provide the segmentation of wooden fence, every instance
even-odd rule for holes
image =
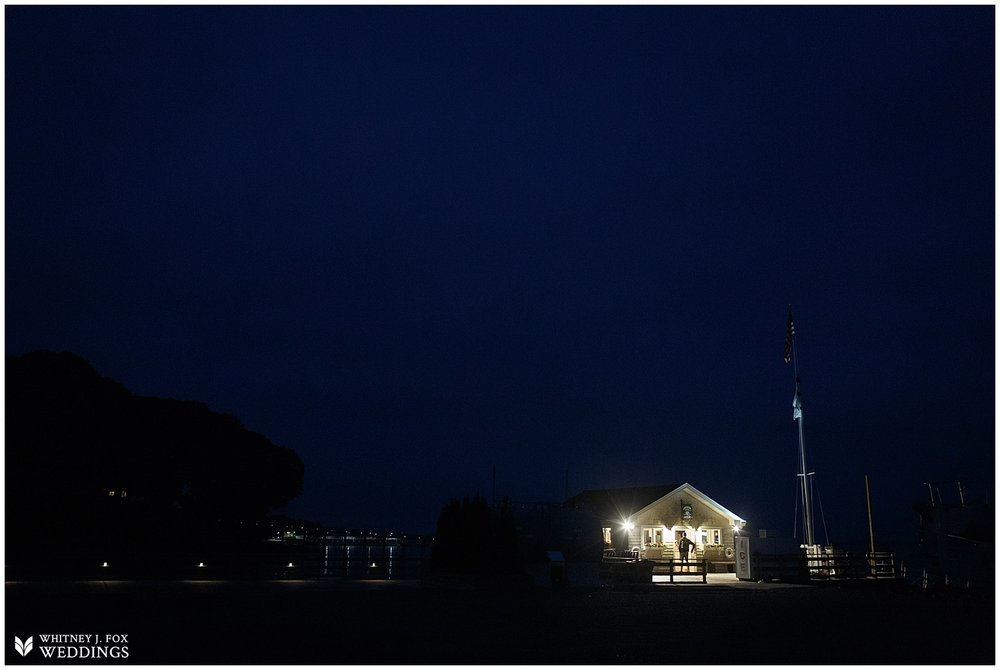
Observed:
[[[862,554],[837,553],[807,556],[802,554],[752,554],[752,577],[757,580],[818,581],[877,579],[896,579],[894,555],[888,551]]]
[[[605,556],[600,565],[600,578],[602,584],[618,585],[623,584],[652,584],[652,575],[668,575],[670,583],[674,583],[675,579],[692,577],[701,583],[707,583],[707,575],[709,567],[709,560],[692,561],[639,559],[630,557]]]
[[[810,556],[802,554],[753,554],[751,559],[752,565],[752,579],[759,581],[775,580],[804,583],[828,581],[896,579],[894,556],[890,552],[879,552],[864,554],[839,553]],[[706,584],[711,561],[705,560],[686,562],[674,560],[655,560],[639,559],[632,556],[605,556],[601,563],[600,574],[602,583],[611,585],[645,583],[651,585],[653,575],[668,575],[671,583],[678,581],[695,581]]]
[[[700,577],[700,583],[707,583],[707,575],[709,567],[709,561],[706,559],[698,561],[658,560],[653,561],[654,565],[653,574],[668,574],[670,583],[674,583],[676,577]]]

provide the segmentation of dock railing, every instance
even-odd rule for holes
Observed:
[[[660,559],[640,559],[630,556],[604,556],[600,566],[600,575],[602,583],[614,585],[619,584],[634,584],[638,583],[651,584],[653,575],[667,575],[671,583],[678,581],[696,581],[687,579],[678,580],[678,578],[694,578],[701,583],[707,583],[708,560],[685,561]]]
[[[834,552],[819,554],[753,554],[753,575],[756,580],[815,581],[858,580],[875,579],[896,579],[894,556],[891,552],[880,552],[861,554],[855,554]]]

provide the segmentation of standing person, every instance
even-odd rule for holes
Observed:
[[[682,563],[688,563],[690,551],[694,544],[686,535],[686,531],[682,531],[680,539],[678,541],[678,549]]]

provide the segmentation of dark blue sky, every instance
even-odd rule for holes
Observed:
[[[69,349],[136,393],[199,400],[298,452],[306,466],[306,491],[287,512],[334,525],[431,531],[442,503],[467,493],[497,494],[520,500],[555,500],[581,489],[688,481],[755,525],[791,533],[795,501],[797,433],[792,419],[793,371],[781,361],[787,305],[795,308],[809,456],[831,541],[866,541],[864,474],[871,476],[876,531],[912,540],[917,520],[910,510],[932,480],[951,499],[961,479],[970,495],[991,495],[994,482],[994,7],[947,7],[62,7],[7,6],[6,20],[6,352]]]

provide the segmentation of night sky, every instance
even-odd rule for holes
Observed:
[[[864,475],[870,476],[877,543],[912,541],[928,480],[955,502],[959,480],[970,497],[992,497],[994,482],[994,7],[374,7],[6,7],[6,352],[73,351],[136,394],[198,400],[297,452],[306,466],[305,493],[282,512],[334,526],[430,533],[444,502],[468,494],[497,495],[520,501],[563,500],[582,489],[689,482],[751,523],[789,536],[794,528],[798,435],[792,415],[794,372],[782,359],[788,304],[794,309],[808,456],[819,498],[818,539],[863,548],[868,544]]]

